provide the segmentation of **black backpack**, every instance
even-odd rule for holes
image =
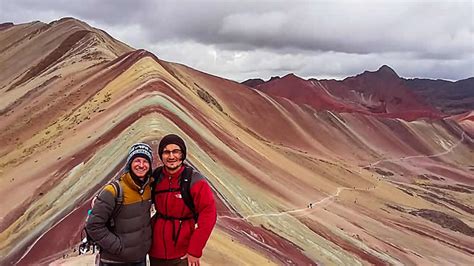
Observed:
[[[107,223],[107,226],[112,232],[115,227],[115,219],[120,211],[123,204],[123,190],[120,184],[119,180],[114,180],[105,186],[109,185],[109,184],[113,186],[116,192],[115,205],[111,215]],[[92,239],[87,232],[85,225],[81,234],[81,242],[78,249],[79,255],[84,254],[90,251],[94,254],[97,248],[98,250],[98,245]],[[88,211],[88,217],[90,214],[91,210]],[[94,196],[97,197],[98,195]]]
[[[184,220],[193,219],[196,223],[198,219],[198,214],[196,211],[192,196],[190,190],[192,178],[193,168],[185,164],[185,168],[181,174],[180,182],[180,186],[179,190],[177,189],[172,189],[162,190],[156,191],[156,185],[161,181],[161,177],[163,166],[158,167],[153,174],[154,179],[151,185],[151,195],[153,206],[155,203],[155,198],[156,194],[163,193],[180,191],[183,200],[186,206],[192,211],[193,217],[172,217],[161,214],[159,214],[162,218],[174,220]]]

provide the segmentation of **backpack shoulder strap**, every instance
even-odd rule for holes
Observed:
[[[195,207],[191,193],[191,185],[193,169],[186,165],[181,176],[181,180],[180,185],[181,195],[184,202],[191,211],[193,215],[195,222],[197,222],[198,216],[198,214],[195,208]]]
[[[156,185],[158,184],[161,179],[161,177],[163,166],[159,166],[161,167],[156,168],[154,172],[153,173],[153,180],[150,185],[151,185],[151,195],[152,203],[154,206],[155,202],[156,190]]]
[[[110,185],[114,188],[115,192],[115,205],[113,209],[112,213],[107,222],[107,227],[111,229],[115,227],[115,219],[119,212],[123,204],[123,190],[120,183],[120,179],[116,179],[108,183],[104,188],[108,185]],[[89,235],[85,226],[84,227],[83,232],[86,234],[81,233],[81,237],[82,241],[79,247],[79,255],[83,254],[87,252],[92,249],[95,253],[95,243]],[[89,215],[91,214],[91,210],[88,211],[88,216],[86,220],[89,219]],[[96,198],[99,196],[97,195],[94,197]]]
[[[115,180],[110,183],[114,188],[116,192],[116,196],[115,199],[116,203],[121,204],[123,203],[123,190],[120,183],[120,180]]]
[[[115,180],[110,183],[114,188],[116,193],[115,198],[115,205],[112,214],[110,218],[110,225],[113,229],[114,225],[114,221],[120,210],[123,204],[123,190],[120,183],[120,180]]]

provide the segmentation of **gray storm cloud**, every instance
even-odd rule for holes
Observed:
[[[283,75],[289,72],[305,77],[329,77],[340,78],[376,68],[383,64],[391,65],[401,76],[451,79],[455,80],[474,76],[474,34],[473,1],[258,1],[157,1],[111,1],[86,0],[80,1],[11,1],[1,0],[0,20],[18,23],[39,20],[47,22],[66,16],[72,16],[107,31],[115,37],[137,48],[146,48],[166,60],[183,63],[207,72],[240,81],[255,76],[266,78],[273,75]]]

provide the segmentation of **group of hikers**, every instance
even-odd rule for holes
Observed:
[[[117,266],[122,265],[139,266],[146,265],[146,257],[148,253],[150,265],[187,265],[198,266],[205,246],[216,223],[216,208],[213,193],[204,176],[192,167],[184,163],[187,153],[185,142],[178,135],[170,134],[162,138],[158,147],[157,154],[163,165],[152,171],[153,151],[149,144],[139,143],[132,145],[128,154],[124,173],[119,179],[106,185],[96,197],[87,219],[85,228],[89,239],[99,246],[100,251],[96,259],[96,264],[105,266],[112,265]],[[156,213],[152,216],[152,204]]]

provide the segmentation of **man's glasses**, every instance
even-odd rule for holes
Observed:
[[[162,154],[166,156],[170,156],[172,154],[177,157],[181,155],[182,155],[182,151],[179,149],[175,149],[170,151],[168,150],[164,150]]]

